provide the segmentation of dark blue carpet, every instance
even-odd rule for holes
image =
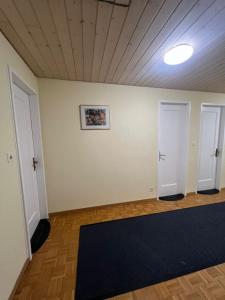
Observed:
[[[76,296],[76,300],[104,299],[110,297],[133,290],[164,281],[186,274],[225,262],[225,203],[219,203],[161,213],[83,226],[80,228],[80,237],[77,272]]]

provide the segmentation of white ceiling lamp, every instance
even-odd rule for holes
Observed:
[[[194,50],[192,46],[187,44],[180,44],[182,45],[178,45],[172,48],[168,51],[166,53],[164,56],[164,62],[169,65],[175,65],[180,64],[188,60],[192,55]]]

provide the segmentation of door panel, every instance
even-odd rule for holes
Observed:
[[[212,189],[216,188],[216,173],[217,163],[216,150],[218,147],[219,137],[220,115],[220,107],[208,107],[206,106],[202,108],[201,117],[200,155],[199,162],[199,168],[198,189],[199,191],[204,190]]]
[[[158,184],[159,196],[163,196],[172,195],[180,193],[184,193],[185,183],[185,175],[187,144],[187,105],[183,104],[160,104],[160,114],[159,137],[159,169]]]
[[[28,223],[29,238],[31,238],[37,226],[40,219],[40,215],[37,185],[36,173],[33,167],[34,148],[33,141],[32,128],[30,110],[29,99],[28,95],[21,89],[14,84],[13,85],[13,92],[14,96],[13,98],[15,121],[17,138],[19,154],[20,168],[21,172],[22,186],[24,202],[26,217],[27,225]]]

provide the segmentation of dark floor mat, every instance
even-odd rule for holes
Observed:
[[[96,224],[91,225],[81,226],[80,234],[77,273],[76,296],[76,300],[91,300],[104,299],[174,278],[225,262],[225,203],[220,203],[191,208],[181,209],[173,211],[142,216]]]
[[[204,190],[196,192],[199,194],[208,195],[218,194],[219,192],[219,190],[215,189],[212,189],[208,190]]]
[[[31,245],[32,253],[35,253],[44,243],[48,237],[51,227],[50,223],[47,219],[44,219],[40,220],[38,225],[31,239]]]
[[[182,194],[174,194],[176,195],[171,195],[159,197],[159,200],[170,201],[175,201],[180,200],[184,198],[184,195]]]

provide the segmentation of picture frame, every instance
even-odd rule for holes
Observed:
[[[106,130],[110,129],[110,110],[108,105],[80,105],[80,115],[81,129],[84,130]]]

